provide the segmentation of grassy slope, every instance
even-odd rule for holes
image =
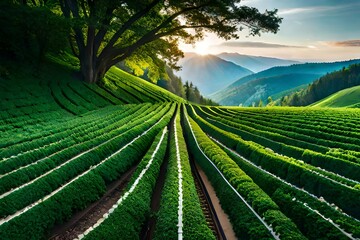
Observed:
[[[94,84],[87,84],[78,80],[76,76],[77,63],[75,59],[65,55],[61,57],[53,58],[49,62],[45,63],[36,71],[33,70],[33,66],[19,63],[11,63],[8,76],[0,76],[0,134],[3,141],[8,141],[20,138],[43,131],[48,131],[50,126],[54,124],[61,124],[93,111],[99,110],[116,105],[131,104],[136,104],[146,102],[167,102],[172,101],[181,102],[185,102],[185,100],[166,90],[115,68],[110,69],[101,86]],[[130,96],[136,96],[131,99],[125,99],[119,98],[125,94],[120,88],[114,85],[110,88],[106,88],[105,83],[111,74],[114,83],[129,84]]]
[[[0,78],[0,133],[3,143],[10,141],[15,141],[11,145],[27,137],[30,139],[37,133],[39,139],[43,134],[51,132],[53,127],[66,127],[64,123],[73,121],[77,119],[79,122],[87,120],[87,116],[93,114],[100,119],[105,118],[108,112],[102,111],[111,108],[118,110],[122,107],[114,106],[116,99],[121,102],[120,96],[123,92],[117,92],[119,89],[113,84],[109,88],[94,85],[90,88],[85,84],[75,79],[74,72],[75,67],[62,63],[58,60],[54,63],[49,63],[43,67],[38,75],[33,75],[30,70],[25,67],[17,66],[19,70],[10,75],[8,78]],[[169,101],[184,101],[169,92],[133,76],[125,73],[113,67],[104,81],[104,84],[110,81],[114,83],[119,82],[130,87],[131,91],[130,95],[133,99],[141,102],[141,96],[143,95],[149,100],[155,100],[160,96]],[[286,115],[283,121],[288,123],[297,122],[288,119],[295,115],[301,116],[303,112],[308,111],[309,115],[315,114],[318,109],[307,108],[231,108],[240,112],[246,109],[248,118],[264,115],[264,118],[270,120],[282,114]],[[358,114],[358,109],[325,109],[324,111],[337,113]],[[59,94],[57,102],[54,94],[57,90]],[[90,93],[93,96],[90,101],[87,100]],[[79,93],[76,91],[81,89],[85,92]],[[63,106],[59,106],[59,102],[63,102]],[[102,121],[93,122],[95,125]],[[354,117],[355,124],[358,118]],[[256,122],[256,119],[252,119],[251,122]],[[344,120],[352,120],[345,117]],[[127,99],[130,104],[132,100]],[[73,105],[69,104],[73,101]],[[97,89],[99,92],[95,93]]]
[[[123,80],[129,82],[129,81],[133,81],[138,85],[143,85],[145,88],[150,89],[153,91],[161,94],[170,100],[180,102],[184,102],[186,101],[182,98],[172,93],[167,90],[162,88],[143,79],[130,74],[116,67],[114,67],[110,69],[109,73],[116,74],[118,78],[118,80]]]
[[[333,94],[326,98],[315,103],[309,106],[316,107],[348,107],[352,108],[356,107],[360,107],[360,86],[356,86],[354,87],[345,89]]]

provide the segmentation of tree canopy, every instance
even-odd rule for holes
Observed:
[[[73,22],[71,35],[73,52],[79,58],[82,75],[85,81],[95,82],[104,75],[109,68],[120,61],[126,60],[128,64],[132,63],[149,69],[154,78],[158,77],[165,72],[164,63],[176,68],[176,62],[182,54],[177,45],[181,39],[187,43],[193,43],[202,38],[205,31],[212,32],[224,39],[238,38],[238,31],[248,27],[250,35],[257,35],[263,32],[270,32],[277,33],[281,19],[277,15],[277,10],[266,11],[262,14],[255,8],[242,5],[240,0],[198,0],[194,1],[162,0],[125,0],[120,1],[106,0],[59,0],[60,6],[64,16]]]
[[[58,4],[56,0],[48,1],[44,0],[40,1],[35,0],[29,1],[23,0],[19,1],[11,0],[0,0],[0,54],[9,58],[16,58],[16,60],[23,60],[31,64],[39,65],[44,58],[46,53],[51,52],[55,53],[62,49],[66,48],[68,36],[70,31],[70,23],[61,14],[60,8],[56,13],[56,7]]]
[[[277,10],[267,10],[262,13],[255,8],[249,7],[242,4],[241,0],[195,0],[191,1],[167,0],[21,0],[4,0],[8,7],[12,4],[20,6],[28,6],[25,10],[33,8],[50,10],[53,14],[46,14],[57,20],[56,23],[53,19],[50,25],[46,17],[42,16],[38,10],[39,20],[46,28],[37,25],[33,27],[42,31],[35,36],[39,39],[39,47],[44,45],[40,41],[44,32],[48,32],[50,36],[46,46],[53,46],[56,41],[51,40],[58,38],[56,32],[68,32],[72,52],[80,59],[80,70],[83,80],[90,82],[96,82],[103,77],[109,68],[119,62],[123,61],[140,75],[145,68],[149,71],[148,76],[154,80],[166,77],[165,64],[176,69],[177,60],[184,55],[178,48],[179,42],[194,43],[204,37],[205,32],[211,32],[224,39],[230,39],[237,38],[240,31],[247,28],[250,35],[258,35],[262,32],[277,32],[281,21],[277,14]],[[64,42],[64,36],[60,37],[57,42]],[[4,20],[13,18],[4,12],[9,17]]]

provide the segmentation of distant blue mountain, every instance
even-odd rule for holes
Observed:
[[[330,63],[312,63],[298,64],[285,67],[276,67],[254,74],[241,78],[225,88],[209,96],[212,99],[222,105],[231,105],[236,106],[241,104],[247,106],[257,103],[261,100],[265,103],[269,96],[277,95],[278,98],[283,97],[279,93],[284,92],[285,95],[289,94],[288,90],[295,88],[302,85],[311,83],[320,77],[326,74],[343,68],[356,63],[360,63],[360,59],[356,60]]]
[[[258,72],[278,66],[288,66],[294,64],[298,64],[301,62],[295,61],[282,59],[267,57],[257,56],[245,55],[237,53],[222,53],[217,55],[215,55],[227,61],[230,61],[236,64],[246,68],[254,72]]]
[[[208,95],[217,91],[224,88],[238,79],[253,73],[253,72],[243,67],[222,59],[216,56],[212,55],[206,55],[204,56],[193,53],[186,53],[185,58],[181,59],[179,63],[182,68],[182,70],[176,73],[182,78],[183,82],[187,81],[191,82],[198,87],[201,93],[205,95]]]

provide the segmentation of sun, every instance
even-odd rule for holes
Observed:
[[[198,42],[198,44],[197,42],[193,48],[193,51],[198,54],[201,55],[205,55],[209,54],[209,44],[206,42]]]

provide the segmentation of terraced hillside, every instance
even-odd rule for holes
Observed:
[[[56,77],[50,78],[33,77],[30,81],[1,80],[0,205],[0,239],[232,239],[235,234],[238,239],[355,239],[360,237],[360,109],[278,108],[241,108],[211,107],[191,105],[167,91],[113,68],[99,86]]]

